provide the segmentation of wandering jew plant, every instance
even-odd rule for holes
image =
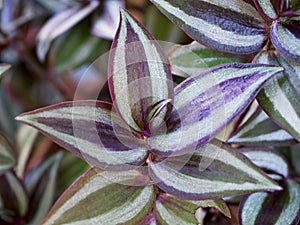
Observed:
[[[74,182],[58,200],[42,224],[198,224],[204,222],[201,208],[214,207],[229,218],[231,214],[222,198],[239,195],[248,194],[243,200],[240,210],[240,220],[242,224],[257,224],[256,220],[267,221],[264,216],[259,217],[261,211],[269,209],[275,199],[281,199],[281,213],[288,215],[289,223],[299,221],[299,184],[289,176],[288,164],[280,154],[263,149],[252,150],[246,149],[239,151],[216,139],[215,136],[249,106],[263,86],[283,74],[282,69],[294,64],[290,71],[297,67],[297,48],[290,52],[290,48],[279,44],[282,30],[287,31],[276,16],[271,31],[271,40],[280,53],[267,51],[256,57],[257,63],[229,63],[216,66],[189,77],[174,88],[170,64],[162,49],[149,32],[126,11],[121,9],[121,21],[111,49],[108,67],[110,95],[113,103],[92,100],[64,102],[22,114],[16,119],[36,128],[49,137],[55,142],[92,165],[90,169]],[[268,30],[261,19],[252,18],[259,15],[255,10],[254,5],[241,0],[231,4],[227,1],[172,1],[152,0],[157,6],[196,40],[213,48],[231,53],[245,54],[259,51],[264,45]],[[265,64],[286,56],[291,58],[278,63]],[[277,215],[272,221],[287,221],[285,216]],[[261,14],[263,9],[257,1],[256,6]],[[269,23],[273,19],[266,14],[265,21]],[[231,140],[239,140],[238,133]],[[269,173],[264,173],[260,168],[266,169]],[[290,12],[283,15],[295,15]],[[252,209],[257,217],[252,216]],[[218,32],[218,39],[214,32]],[[285,197],[292,194],[291,198]]]

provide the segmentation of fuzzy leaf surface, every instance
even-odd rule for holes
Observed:
[[[166,123],[168,128],[168,132],[148,138],[148,142],[155,153],[162,155],[178,155],[194,151],[197,146],[202,145],[208,142],[247,107],[252,101],[263,85],[273,76],[282,70],[282,68],[258,64],[242,64],[237,63],[233,64],[224,64],[210,69],[199,75],[191,77],[179,84],[175,89],[174,106],[170,118]]]
[[[75,101],[73,102],[64,102],[20,115],[16,119],[36,128],[48,136],[59,145],[96,167],[121,170],[142,164],[147,154],[147,150],[139,139],[131,133],[128,126],[119,118],[117,114],[112,111],[112,104],[100,101]]]
[[[131,171],[119,172],[100,171],[92,168],[84,174],[67,189],[65,193],[60,197],[42,224],[44,225],[59,224],[71,224],[75,225],[94,224],[105,224],[109,225],[122,224],[138,224],[149,212],[151,210],[155,195],[154,187],[152,185],[140,186],[132,186],[142,176],[139,172],[132,170]]]
[[[177,157],[171,157],[159,162],[151,162],[149,166],[149,173],[153,181],[155,181],[160,188],[166,192],[171,194],[179,198],[190,200],[202,200],[242,194],[265,190],[272,191],[281,190],[281,187],[276,184],[271,180],[259,169],[251,163],[246,157],[217,140],[213,140],[212,142],[199,149],[193,154],[189,154]]]
[[[151,0],[161,12],[165,15],[174,23],[187,33],[191,38],[208,47],[219,51],[237,54],[244,54],[258,52],[263,47],[266,37],[266,32],[263,25],[259,19],[260,16],[252,5],[244,1],[240,0],[228,1],[230,0],[216,0],[212,1],[204,0],[195,1],[191,0],[174,0],[170,1],[164,0]]]
[[[119,27],[111,49],[109,61],[109,67],[108,71],[109,75],[109,86],[112,99],[116,109],[124,120],[134,129],[145,136],[149,136],[149,132],[145,126],[145,119],[147,116],[147,111],[150,106],[160,101],[168,99],[173,99],[173,85],[169,63],[162,49],[149,32],[125,10],[121,10],[121,19]],[[161,117],[167,113],[165,109]]]

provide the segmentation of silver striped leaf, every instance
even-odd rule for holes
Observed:
[[[151,34],[135,19],[127,12],[121,8],[121,16],[120,25],[111,48],[108,68],[109,78],[109,87],[114,106],[124,120],[135,130],[145,136],[149,136],[150,132],[145,126],[147,114],[150,107],[161,101],[169,99],[173,99],[173,84],[169,62],[160,46]],[[167,114],[169,106],[160,113],[160,118],[164,118]]]
[[[277,13],[271,0],[254,0],[255,5],[258,10],[258,11],[263,18],[267,21],[271,21],[277,19],[278,17]]]
[[[227,141],[227,142],[240,145],[253,146],[282,146],[291,145],[297,143],[293,136],[274,123],[268,116],[265,112],[258,108],[254,114],[240,127],[238,129]]]
[[[274,173],[279,175],[283,178],[287,178],[289,175],[289,165],[287,161],[284,157],[284,156],[279,153],[276,151],[269,149],[264,149],[246,148],[244,149],[240,149],[241,152],[253,163],[260,168],[264,169],[267,173],[271,174]]]
[[[250,104],[264,84],[273,76],[282,71],[282,68],[267,65],[255,64],[237,64],[224,64],[210,69],[199,75],[190,77],[176,87],[172,114],[166,124],[168,128],[168,132],[148,138],[148,143],[152,150],[160,155],[181,155],[187,152],[193,152],[198,145],[203,145],[209,141],[246,108]]]
[[[214,140],[203,147],[198,149],[194,154],[176,157],[171,157],[161,161],[149,163],[149,174],[153,181],[164,191],[182,199],[193,200],[202,200],[249,193],[266,190],[267,191],[278,191],[282,188],[269,178],[258,168],[251,163],[246,157],[219,141]]]
[[[276,193],[264,193],[266,192],[252,194],[244,199],[241,203],[239,210],[239,220],[240,224],[255,225],[267,225],[265,224],[280,225],[286,224],[293,225],[297,225],[300,220],[300,185],[296,181],[288,179],[284,185],[284,190]]]
[[[4,63],[0,63],[0,79],[4,73],[11,67],[9,64]]]
[[[164,0],[151,0],[159,10],[184,31],[192,38],[202,44],[208,47],[219,51],[237,54],[244,54],[258,52],[264,45],[267,35],[263,22],[260,20],[260,16],[254,7],[250,4],[241,0],[200,0],[196,1],[192,0],[174,0],[170,1]]]
[[[230,212],[225,202],[219,199],[213,200],[194,201],[179,199],[171,195],[165,193],[161,193],[157,198],[155,204],[155,213],[158,223],[164,225],[170,225],[168,224],[177,225],[188,225],[203,224],[203,218],[201,217],[199,218],[196,213],[201,208],[213,207],[218,210],[224,214],[228,217],[230,217]]]
[[[20,115],[16,119],[36,128],[49,137],[58,144],[89,163],[97,167],[105,169],[122,170],[141,165],[144,161],[147,155],[147,150],[142,139],[138,139],[138,134],[133,134],[128,126],[120,119],[116,113],[112,111],[112,104],[100,101],[74,101],[72,102],[64,102]]]
[[[299,87],[300,82],[299,75],[300,68],[300,64],[291,62],[283,58],[279,55],[277,56],[272,52],[263,51],[254,59],[254,63],[258,63],[275,64],[284,67],[286,73],[281,73],[269,82],[262,90],[257,97],[258,102],[267,114],[278,124],[284,129],[290,133],[296,140],[300,141],[300,97],[299,93],[300,91]]]
[[[296,62],[300,63],[300,39],[299,32],[300,28],[298,23],[295,27],[295,25],[291,24],[290,26],[286,24],[284,24],[279,21],[274,21],[271,28],[270,35],[272,43],[277,50],[284,56]]]
[[[211,67],[216,66],[220,64],[235,62],[246,62],[246,58],[239,55],[233,55],[228,53],[224,53],[214,50],[205,47],[197,42],[193,41],[193,42],[187,45],[175,45],[169,50],[168,55],[171,66],[172,73],[186,78],[193,75],[197,75],[202,72]]]
[[[92,168],[85,173],[72,184],[58,200],[41,225],[67,224],[74,225],[99,224],[111,225],[120,224],[128,225],[137,224],[145,218],[152,208],[155,196],[155,190],[153,185],[137,186],[132,185],[138,180],[139,180],[144,176],[137,171],[133,170],[123,172],[101,171]],[[126,182],[129,186],[125,185]]]

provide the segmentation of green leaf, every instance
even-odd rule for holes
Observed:
[[[89,163],[97,167],[109,169],[120,170],[128,169],[143,164],[148,153],[144,143],[133,134],[129,128],[112,110],[112,104],[100,101],[74,101],[72,102],[64,102],[20,115],[16,119],[25,123],[38,129],[58,144]]]
[[[265,190],[272,191],[281,190],[281,187],[276,184],[271,180],[261,171],[250,162],[246,157],[219,141],[213,140],[212,142],[199,149],[193,154],[176,157],[170,157],[162,161],[154,162],[149,162],[150,175],[153,181],[155,181],[160,188],[166,192],[171,194],[179,198],[191,200],[202,200],[242,194]]]
[[[100,171],[92,168],[84,174],[76,181],[70,187],[60,198],[56,203],[42,224],[44,225],[57,224],[103,224],[109,225],[120,224],[137,224],[142,221],[151,210],[155,195],[154,187],[152,185],[140,186],[132,186],[139,180],[144,179],[142,174],[134,170],[122,172],[118,172]]]
[[[90,63],[94,61],[96,57],[100,55],[100,51],[106,43],[101,39],[90,34],[89,29],[89,20],[84,20],[84,21],[75,26],[64,34],[59,38],[55,41],[53,51],[53,57],[56,70],[60,72],[67,70],[74,69],[79,67],[86,63]]]
[[[17,140],[18,160],[16,167],[16,174],[20,177],[24,177],[28,160],[32,152],[34,144],[38,134],[38,131],[35,129],[26,125],[21,125],[18,130],[17,133]]]
[[[32,206],[30,209],[30,217],[29,224],[39,224],[49,211],[55,200],[58,167],[62,156],[61,152],[44,161],[38,166],[31,171],[25,178],[26,182],[26,188],[27,188]]]
[[[279,21],[274,21],[272,25],[270,35],[272,43],[277,50],[284,56],[290,59],[299,63],[300,63],[300,44],[299,31],[299,27],[294,26],[290,26],[283,24]]]
[[[236,0],[232,1],[226,0],[212,0],[214,1],[202,0],[195,1],[193,0],[174,0],[170,1],[162,0],[151,0],[158,8],[163,13],[174,23],[187,33],[193,39],[208,47],[219,51],[237,54],[244,54],[258,52],[263,46],[266,39],[266,33],[262,21],[259,21],[260,16],[252,5],[242,0]]]
[[[300,64],[293,63],[284,59],[280,55],[276,56],[273,52],[262,51],[254,60],[256,63],[260,63],[273,64],[280,65],[285,68],[285,72],[278,75],[268,83],[262,90],[257,97],[258,102],[267,114],[273,119],[283,128],[291,134],[296,140],[300,141],[300,126],[297,125],[300,124],[300,98],[299,91],[300,77],[299,79]]]
[[[286,179],[289,175],[289,166],[287,160],[281,154],[276,151],[268,149],[255,149],[248,148],[250,149],[241,149],[242,153],[249,158],[251,162],[255,164],[257,166],[263,169],[268,173],[272,173],[272,172],[280,175]]]
[[[15,154],[11,146],[8,142],[5,137],[0,134],[0,175],[4,173],[15,166],[16,162]]]
[[[188,77],[193,75],[197,75],[199,74],[208,68],[221,64],[235,62],[246,62],[245,58],[241,56],[229,54],[230,53],[222,53],[215,50],[210,49],[194,41],[187,45],[175,45],[169,50],[168,55],[171,66],[172,73],[184,77]]]
[[[280,146],[291,145],[296,143],[295,139],[288,133],[277,125],[269,118],[265,112],[258,108],[254,114],[229,138],[228,142],[241,145],[260,146],[270,146],[268,145],[276,146]]]
[[[149,137],[148,140],[149,145],[157,154],[164,155],[179,155],[194,151],[197,146],[203,145],[209,141],[243,111],[247,108],[263,85],[273,76],[277,73],[282,71],[282,68],[258,64],[246,64],[236,63],[234,64],[224,64],[210,69],[196,76],[190,77],[175,87],[175,93],[173,111],[169,119],[166,123],[168,129],[167,133]]]
[[[267,224],[282,225],[284,224],[295,225],[300,221],[300,185],[295,181],[291,180],[287,180],[284,186],[284,190],[273,194],[263,193],[256,193],[249,196],[245,198],[241,204],[239,214],[240,219],[240,224],[255,225],[263,225]]]
[[[197,224],[202,222],[202,217],[200,221],[199,221],[195,214],[196,211],[199,207],[204,208],[209,207],[213,207],[220,211],[229,218],[230,216],[230,212],[224,201],[218,199],[214,200],[194,201],[185,200],[176,198],[166,193],[160,194],[155,203],[155,212],[158,224],[167,225],[171,224],[173,225],[177,224],[180,225]]]
[[[147,109],[152,105],[163,100],[169,99],[173,99],[173,83],[169,64],[162,49],[149,32],[125,10],[121,10],[121,19],[118,31],[115,38],[110,52],[109,67],[109,84],[111,96],[116,109],[126,122],[128,124],[143,135],[149,136],[149,132],[145,126],[145,119],[147,116]],[[166,116],[168,109],[161,111],[162,117]]]
[[[13,172],[8,171],[4,174],[0,176],[0,200],[1,204],[0,213],[1,215],[1,211],[7,211],[11,212],[13,217],[17,218],[25,215],[28,209],[28,197],[26,192],[23,186],[21,181],[17,178]]]

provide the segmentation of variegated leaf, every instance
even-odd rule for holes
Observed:
[[[298,23],[298,27],[296,26],[290,26],[283,24],[279,21],[274,21],[272,25],[270,35],[272,43],[279,52],[286,57],[290,59],[299,63],[300,63],[300,39],[299,32],[300,28]]]
[[[258,108],[254,114],[230,137],[227,142],[241,145],[260,146],[267,146],[271,145],[274,146],[278,146],[291,145],[296,143],[295,139],[288,133],[277,125],[269,118],[265,112]]]
[[[155,191],[153,185],[139,186],[132,186],[135,182],[143,177],[139,172],[132,170],[131,171],[119,172],[99,171],[95,169],[90,169],[71,185],[59,199],[54,206],[42,224],[44,225],[59,224],[85,225],[88,224],[103,224],[107,225],[122,224],[137,224],[143,220],[149,212],[151,210],[155,196]],[[123,185],[127,182],[129,186]]]
[[[276,151],[268,149],[254,149],[249,148],[245,149],[241,149],[241,152],[250,159],[250,161],[256,165],[257,166],[265,170],[269,173],[275,173],[280,175],[284,178],[287,178],[289,175],[289,167],[288,163],[284,157],[284,156],[279,153]]]
[[[276,11],[273,5],[272,0],[254,0],[254,2],[258,11],[263,18],[268,21],[270,21],[275,20],[278,16]]]
[[[300,64],[289,62],[284,59],[280,56],[276,56],[271,52],[262,52],[253,60],[258,63],[275,64],[283,66],[285,69],[285,73],[280,74],[270,81],[262,90],[259,94],[257,98],[258,102],[267,114],[273,119],[283,128],[293,135],[294,138],[300,141],[300,98],[298,86],[300,82],[299,75],[300,68]]]
[[[20,115],[16,119],[34,127],[38,129],[58,144],[75,154],[96,167],[120,170],[126,169],[142,164],[147,156],[147,151],[142,142],[135,135],[131,133],[128,126],[111,110],[112,104],[99,101],[75,101],[73,102],[65,102],[36,110],[31,112]]]
[[[37,37],[37,52],[38,58],[42,61],[44,61],[49,48],[52,41],[54,39],[72,27],[80,21],[94,10],[96,9],[100,2],[93,0],[91,0],[90,3],[83,7],[76,7],[68,9],[58,13],[48,20],[42,28],[39,33]]]
[[[5,138],[0,134],[0,175],[4,173],[10,169],[15,166],[16,162],[15,154],[11,146]]]
[[[155,153],[162,155],[178,155],[193,151],[197,146],[205,144],[219,132],[246,108],[252,101],[262,86],[273,76],[282,70],[282,68],[265,65],[253,64],[225,64],[212,68],[197,76],[190,77],[175,87],[175,93],[173,111],[167,123],[168,133],[154,136],[148,139],[149,144]]]
[[[0,212],[0,221],[1,223],[1,219],[5,219],[6,216],[7,216],[8,221],[12,222],[15,219],[17,219],[23,216],[27,213],[28,207],[28,197],[24,187],[22,183],[16,176],[13,172],[9,171],[4,174],[0,175],[0,207],[1,205]],[[7,211],[8,215],[5,215]]]
[[[172,47],[168,53],[168,56],[170,61],[172,73],[184,77],[188,77],[193,75],[197,75],[202,72],[208,68],[221,64],[235,62],[246,62],[245,58],[241,56],[234,55],[227,53],[223,53],[207,48],[195,41],[187,45],[176,45]]]
[[[173,99],[173,84],[169,64],[162,49],[149,32],[125,10],[121,10],[121,19],[119,27],[110,52],[109,67],[109,84],[111,96],[116,109],[126,122],[134,129],[146,136],[150,136],[149,131],[145,129],[145,124],[146,112],[150,106],[162,100]],[[167,114],[166,108],[162,113],[163,116]]]
[[[62,152],[60,152],[55,155],[44,161],[30,172],[25,178],[26,188],[30,197],[31,209],[31,214],[29,215],[30,219],[28,224],[38,224],[42,221],[49,211],[54,202],[56,196],[57,178],[57,173],[59,164],[62,157]]]
[[[204,208],[209,207],[213,207],[220,211],[228,217],[230,217],[230,212],[227,206],[224,201],[218,199],[214,200],[193,201],[180,199],[174,197],[168,194],[164,193],[160,194],[155,203],[155,212],[158,223],[164,225],[170,225],[168,224],[177,225],[188,225],[203,224],[203,218],[197,218],[196,211],[199,207]]]
[[[242,0],[215,0],[211,1],[207,0],[200,0],[196,1],[192,0],[174,0],[170,1],[164,0],[151,0],[169,19],[186,32],[190,37],[208,47],[219,51],[239,54],[243,54],[257,52],[262,48],[266,39],[266,33],[262,21],[259,21],[260,16],[252,5]]]
[[[179,198],[191,200],[199,200],[224,197],[227,196],[237,195],[265,190],[272,191],[281,190],[281,187],[276,184],[271,180],[262,172],[249,161],[246,157],[217,140],[213,140],[212,142],[199,149],[193,154],[177,157],[171,157],[159,162],[149,162],[149,172],[151,177],[162,190]]]
[[[245,198],[242,202],[240,207],[239,216],[240,224],[255,225],[267,225],[265,224],[280,225],[286,224],[293,225],[297,225],[300,220],[300,185],[295,181],[291,180],[287,180],[284,186],[284,190],[273,194],[263,193],[256,193],[249,196]]]

